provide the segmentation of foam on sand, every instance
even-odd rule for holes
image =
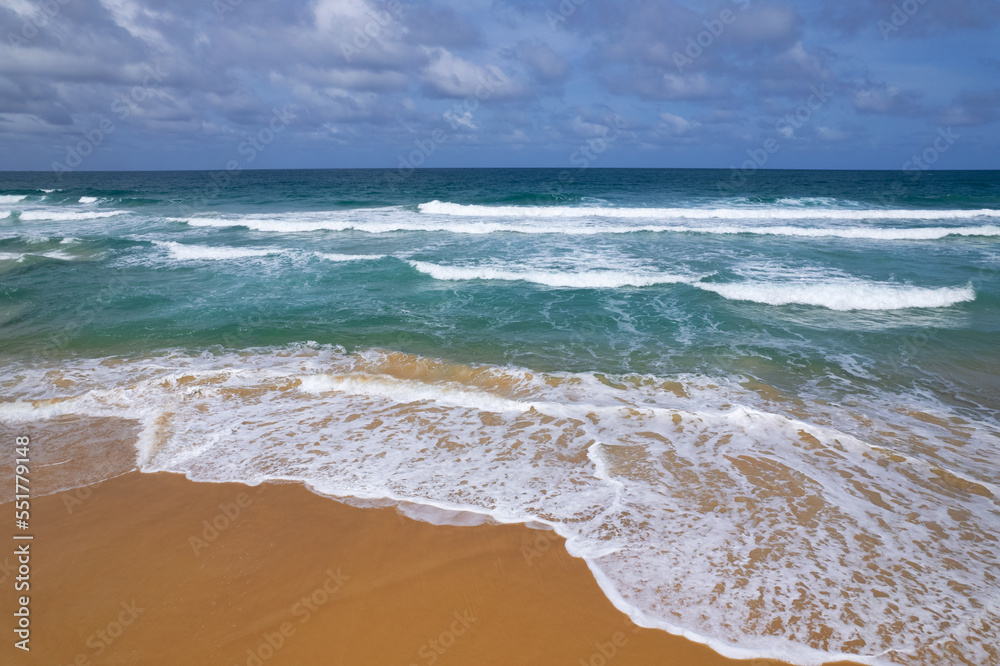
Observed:
[[[0,383],[0,418],[14,424],[72,414],[129,419],[141,427],[136,454],[142,471],[175,471],[199,481],[259,483],[271,479],[298,480],[329,496],[398,501],[487,515],[498,522],[543,524],[566,538],[569,552],[586,560],[609,598],[639,624],[686,635],[733,657],[776,657],[808,665],[846,655],[869,664],[990,663],[998,616],[994,580],[1000,571],[1000,479],[996,467],[977,463],[995,455],[996,420],[972,422],[946,405],[909,394],[870,395],[861,414],[830,403],[776,402],[740,385],[741,378],[684,376],[670,378],[534,372],[512,367],[472,366],[377,350],[353,354],[312,344],[202,355],[171,351],[147,358],[83,359],[13,365]]]

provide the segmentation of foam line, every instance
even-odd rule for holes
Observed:
[[[661,284],[693,282],[695,278],[661,273],[637,273],[621,271],[591,271],[569,272],[533,270],[524,268],[510,269],[483,267],[466,267],[444,266],[426,262],[412,260],[407,262],[418,271],[441,281],[484,280],[522,281],[554,287],[587,289],[616,288],[628,286],[640,287]]]
[[[870,283],[851,280],[839,280],[826,283],[805,284],[756,282],[748,283],[695,283],[696,288],[716,293],[729,300],[746,301],[770,305],[782,305],[797,304],[817,306],[840,311],[864,310],[883,311],[916,308],[940,308],[974,300],[976,296],[972,286],[935,288],[929,288],[900,285]]]
[[[719,219],[854,220],[917,220],[972,219],[987,217],[1000,217],[1000,210],[986,209],[970,210],[850,209],[839,209],[827,207],[806,208],[784,207],[711,208],[632,208],[549,206],[490,206],[449,203],[436,200],[417,206],[421,213],[467,217],[538,218],[587,218],[591,217],[637,219]]]

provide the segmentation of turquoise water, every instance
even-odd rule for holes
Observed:
[[[204,481],[299,479],[330,495],[407,500],[429,507],[478,511],[499,520],[544,522],[568,538],[572,553],[585,557],[611,599],[642,624],[683,632],[734,656],[772,655],[807,663],[842,652],[882,663],[936,663],[956,650],[969,663],[997,663],[995,631],[977,623],[997,619],[1000,528],[998,449],[1000,445],[1000,172],[758,172],[737,190],[728,171],[703,170],[389,170],[40,174],[0,173],[0,376],[6,420],[44,419],[71,412],[126,417],[144,425],[137,453],[142,470],[171,469]],[[914,579],[900,572],[913,564],[921,574]]]

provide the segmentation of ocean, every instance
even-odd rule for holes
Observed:
[[[775,657],[807,665],[845,656],[869,664],[1000,664],[1000,172],[761,171],[738,180],[725,170],[555,169],[443,169],[116,173],[0,173],[0,421],[23,424],[79,414],[136,423],[136,464],[141,471],[173,471],[203,482],[295,480],[324,495],[363,505],[399,502],[403,511],[428,521],[525,523],[562,534],[571,553],[585,559],[608,598],[638,623],[685,635],[732,657]],[[65,489],[112,474],[100,456],[83,456],[59,472]]]

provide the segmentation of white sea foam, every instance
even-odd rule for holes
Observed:
[[[25,199],[27,195],[0,195],[0,204],[10,204],[19,202]]]
[[[84,204],[89,204],[94,203],[98,201],[98,197],[87,196],[83,196],[79,198],[79,203]]]
[[[724,226],[704,226],[644,227],[643,231],[732,235],[740,234],[786,236],[812,238],[836,238],[870,240],[935,240],[953,236],[1000,236],[1000,226],[988,225],[964,227],[921,227],[899,228],[845,227],[818,228],[814,227],[771,226],[754,227],[726,225]]]
[[[809,270],[799,269],[798,281],[756,280],[728,283],[705,282],[700,276],[661,273],[648,270],[595,270],[589,269],[547,270],[515,265],[451,266],[409,259],[408,264],[418,271],[441,281],[467,281],[476,280],[521,281],[553,287],[577,289],[594,289],[649,286],[671,284],[688,284],[702,290],[713,292],[727,299],[773,305],[802,304],[843,311],[860,310],[896,310],[914,308],[941,308],[976,299],[973,286],[932,288],[888,283],[880,283],[839,276],[823,277],[820,269]]]
[[[23,262],[25,258],[30,256],[43,257],[65,261],[74,261],[81,258],[59,250],[45,252],[27,252],[23,253],[11,252],[0,252],[0,261],[12,261]]]
[[[1000,216],[1000,210],[989,209],[971,210],[953,210],[877,209],[841,209],[826,207],[794,207],[766,206],[739,208],[675,208],[536,206],[494,206],[472,205],[433,201],[419,205],[419,212],[429,214],[484,218],[494,217],[539,219],[544,218],[571,218],[592,217],[638,219],[740,219],[771,220],[775,219],[798,220],[814,219],[823,220],[930,220],[996,218]]]
[[[25,210],[19,214],[22,221],[40,220],[55,221],[73,221],[113,217],[122,214],[124,211],[77,211],[61,209],[48,209]]]
[[[279,249],[262,249],[206,246],[184,244],[171,241],[154,241],[155,245],[166,248],[171,258],[180,261],[222,261],[249,258],[257,258],[285,252]]]
[[[928,288],[894,284],[883,284],[852,280],[840,279],[822,283],[794,282],[778,282],[696,283],[697,288],[713,292],[727,299],[773,305],[799,304],[823,307],[840,311],[863,310],[896,310],[912,308],[939,308],[975,300],[975,292],[972,286],[956,287]]]
[[[562,271],[536,270],[526,267],[473,267],[445,266],[427,262],[412,260],[408,262],[413,268],[438,280],[458,281],[477,280],[524,281],[554,287],[591,289],[614,288],[630,286],[639,287],[660,284],[669,284],[693,281],[698,278],[660,273],[647,272],[643,273],[612,270],[566,272]]]
[[[43,253],[40,255],[48,258],[57,259],[65,261],[73,261],[78,260],[82,257],[75,256],[61,250],[55,250]]]
[[[293,213],[264,216],[257,215],[186,218],[184,222],[195,227],[226,227],[241,226],[256,231],[275,233],[293,233],[354,231],[376,234],[396,232],[438,232],[475,235],[502,233],[581,235],[622,234],[644,232],[736,235],[741,234],[786,236],[812,238],[836,238],[870,240],[935,240],[953,236],[1000,236],[1000,225],[910,227],[839,226],[817,227],[780,225],[704,224],[699,225],[614,223],[594,222],[601,216],[549,217],[550,223],[542,225],[529,216],[496,217],[487,215],[480,220],[468,220],[446,215],[423,215],[400,209],[369,209],[360,214],[356,211],[338,211],[326,213]],[[719,219],[746,220],[745,215]],[[696,211],[700,209],[675,209],[682,211]],[[635,209],[605,209],[610,210],[639,210]],[[590,210],[574,208],[566,210]]]
[[[136,446],[142,471],[177,471],[199,481],[260,483],[269,479],[300,480],[324,495],[401,501],[510,522],[545,524],[567,539],[568,551],[585,559],[610,599],[638,622],[704,641],[730,657],[774,657],[811,665],[848,653],[853,660],[873,664],[991,663],[997,617],[995,579],[1000,572],[1000,471],[977,461],[996,460],[998,422],[956,418],[948,406],[911,395],[873,396],[860,414],[803,398],[780,403],[742,388],[738,377],[613,377],[451,364],[431,359],[373,351],[350,355],[335,349],[303,345],[288,348],[193,356],[178,352],[106,363],[78,359],[8,366],[0,377],[0,420],[22,422],[74,413],[134,419],[143,429]],[[525,558],[544,557],[544,550],[528,551]]]
[[[386,398],[400,404],[423,402],[480,410],[486,412],[525,412],[532,408],[531,404],[498,397],[484,391],[470,391],[454,383],[435,384],[431,385],[424,382],[399,379],[393,377],[357,373],[352,375],[333,375],[324,373],[302,377],[299,388],[303,391],[320,394],[333,391],[363,396]]]
[[[322,253],[316,252],[316,256],[328,261],[337,262],[370,261],[382,259],[388,255],[356,254]]]

